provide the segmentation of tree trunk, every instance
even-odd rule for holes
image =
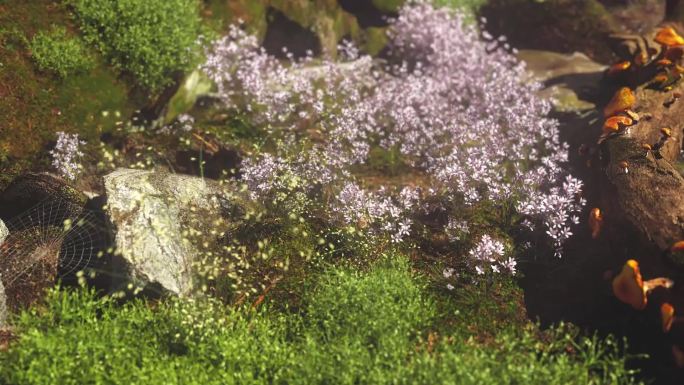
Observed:
[[[665,20],[670,21],[684,21],[684,2],[680,0],[667,0],[666,5]]]
[[[667,252],[673,243],[684,239],[684,178],[677,167],[682,149],[683,127],[681,119],[684,114],[684,99],[675,98],[675,94],[684,94],[684,81],[680,80],[671,90],[667,91],[652,88],[644,84],[635,88],[636,103],[633,110],[640,115],[639,121],[628,129],[625,134],[608,138],[601,144],[593,162],[594,180],[598,181],[599,197],[598,207],[604,212],[606,237],[615,245],[659,274],[671,276],[680,275],[684,278],[684,260]],[[671,136],[658,151],[647,151],[642,145],[647,144],[653,147],[664,137],[660,130],[666,127],[671,130]],[[598,126],[595,132],[600,132]]]

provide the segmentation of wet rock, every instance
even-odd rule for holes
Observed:
[[[0,245],[1,245],[9,234],[9,232],[6,226],[2,220],[0,218]]]
[[[600,93],[601,80],[606,66],[597,63],[582,53],[563,54],[554,52],[535,50],[521,50],[517,57],[526,63],[526,67],[532,79],[544,83],[545,89],[540,92],[542,96],[550,97],[553,101],[555,109],[560,112],[575,112],[595,109],[594,99],[596,95]]]
[[[211,91],[213,84],[211,80],[200,70],[195,70],[188,75],[182,82],[176,93],[172,96],[160,117],[163,120],[158,124],[161,126],[168,124],[178,117],[179,115],[190,111],[195,104],[199,97],[206,95]]]
[[[119,267],[136,285],[182,296],[189,296],[196,290],[193,266],[206,248],[206,244],[212,244],[217,240],[209,234],[217,223],[224,223],[226,210],[231,210],[238,200],[227,188],[214,181],[191,176],[152,171],[118,169],[104,177],[107,204],[105,210],[114,229],[114,245],[123,265]]]

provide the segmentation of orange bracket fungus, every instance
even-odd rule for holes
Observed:
[[[592,236],[593,239],[597,239],[600,234],[602,228],[603,222],[603,216],[601,210],[598,208],[594,208],[590,211],[588,223],[591,230]]]
[[[637,310],[643,310],[646,306],[647,302],[647,298],[643,288],[644,287],[638,264],[635,260],[628,260],[619,274],[613,279],[612,286],[614,295],[622,302],[630,305]]]
[[[656,65],[662,67],[668,67],[673,65],[672,61],[671,61],[667,59],[661,59],[656,62]]]
[[[619,274],[613,279],[612,286],[614,295],[622,302],[628,304],[638,310],[643,310],[647,304],[647,297],[650,292],[659,287],[668,288],[672,288],[673,281],[667,278],[662,277],[649,280],[644,282],[641,275],[637,260],[630,259],[626,263]]]
[[[648,157],[649,152],[652,150],[652,146],[651,145],[647,143],[643,143],[641,146],[644,151],[645,149],[645,157]]]
[[[633,108],[634,104],[636,103],[636,99],[631,89],[627,87],[622,87],[616,92],[608,104],[604,109],[604,116],[609,117],[623,111]]]
[[[667,303],[662,303],[660,310],[661,314],[662,328],[663,332],[668,333],[671,328],[674,317],[675,309],[671,304]]]
[[[614,76],[618,74],[622,73],[627,70],[631,67],[631,62],[629,61],[623,61],[614,64],[610,66],[607,72],[608,76]]]
[[[684,251],[684,239],[673,244],[670,250],[671,252],[675,252]]]
[[[628,174],[628,162],[624,161],[621,161],[619,164],[620,169],[626,174]]]
[[[684,39],[671,27],[664,27],[658,31],[656,35],[654,40],[658,43],[667,47],[678,46],[684,45]]]
[[[614,116],[610,117],[604,122],[603,129],[604,133],[614,133],[618,131],[626,126],[629,126],[633,124],[633,120],[629,117],[620,115],[621,116]]]

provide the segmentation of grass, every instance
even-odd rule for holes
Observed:
[[[0,382],[28,384],[100,384],[109,383],[154,384],[298,383],[373,384],[393,383],[528,384],[633,384],[613,341],[578,337],[565,327],[543,332],[530,324],[523,328],[500,327],[489,339],[480,341],[469,327],[469,318],[484,315],[468,309],[438,308],[436,295],[429,289],[426,280],[412,273],[408,261],[402,257],[386,257],[365,272],[347,268],[331,268],[302,286],[305,305],[297,311],[277,310],[270,304],[255,310],[250,307],[235,309],[207,300],[184,302],[170,298],[156,303],[136,300],[120,305],[87,289],[52,291],[43,307],[24,312],[17,321],[22,337],[0,356]],[[461,311],[461,320],[438,330],[434,327],[439,319]]]
[[[85,72],[93,67],[93,62],[85,47],[79,38],[68,36],[64,27],[53,27],[51,30],[38,32],[32,39],[29,46],[34,60],[41,71],[46,71],[55,74],[61,78],[65,78],[80,73]]]

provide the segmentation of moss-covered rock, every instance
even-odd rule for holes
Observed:
[[[255,1],[243,0],[230,1],[227,10],[215,2],[210,3],[212,18],[218,18],[225,17],[224,25],[242,20],[250,32],[254,33],[261,38],[265,37],[269,24],[269,9],[275,9],[303,28],[312,31],[317,37],[324,52],[335,55],[337,51],[337,45],[342,38],[347,37],[357,40],[361,37],[361,29],[355,17],[343,9],[336,0],[259,0]],[[226,12],[226,15],[221,15],[220,12]]]

